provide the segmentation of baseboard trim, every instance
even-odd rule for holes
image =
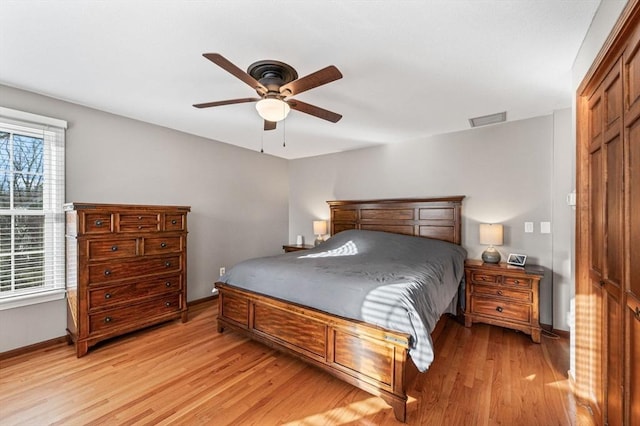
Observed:
[[[27,354],[34,351],[39,350],[46,349],[53,346],[57,345],[61,343],[68,343],[67,336],[61,336],[55,338],[33,344],[21,347],[15,349],[0,353],[0,361],[2,361],[15,357]]]
[[[67,342],[67,336],[61,336],[55,338],[29,345],[21,347],[0,353],[0,361],[26,354],[34,351],[48,348],[58,344]],[[216,295],[206,297],[187,302],[188,307],[194,306],[213,301],[219,297]]]
[[[564,330],[554,329],[552,325],[548,324],[540,324],[541,328],[545,331],[550,333],[555,334],[562,338],[566,338],[569,339],[570,337],[570,332]]]
[[[205,303],[210,302],[218,298],[218,295],[213,295],[203,298],[194,300],[187,302],[187,306],[189,307]]]

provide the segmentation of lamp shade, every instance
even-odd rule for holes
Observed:
[[[275,98],[267,98],[261,100],[256,103],[256,108],[260,116],[264,119],[268,121],[275,122],[285,119],[290,111],[290,106],[285,102],[279,99]]]
[[[479,239],[480,244],[487,245],[503,245],[503,224],[480,224],[480,235]]]
[[[327,222],[323,220],[316,220],[318,221],[313,221],[313,233],[316,235],[323,235],[327,233]]]

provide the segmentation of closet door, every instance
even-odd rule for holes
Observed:
[[[627,158],[627,163],[625,168],[627,177],[626,182],[627,206],[626,211],[628,228],[626,231],[628,244],[627,249],[627,278],[624,290],[626,297],[626,305],[624,312],[626,329],[625,396],[625,424],[633,425],[640,424],[640,219],[638,219],[640,211],[640,28],[632,36],[624,57],[624,73],[626,92],[626,107],[624,120]]]
[[[622,425],[623,407],[623,341],[624,323],[622,313],[622,288],[624,272],[624,183],[623,95],[622,60],[615,64],[604,78],[590,102],[590,187],[590,226],[591,248],[589,274],[594,302],[594,334],[601,347],[594,355],[593,364],[595,374],[595,399],[597,415],[603,419],[603,424]]]

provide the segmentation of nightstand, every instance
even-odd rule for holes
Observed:
[[[294,244],[291,244],[287,245],[283,245],[282,247],[285,253],[310,249],[314,247],[313,245],[304,244],[302,245]]]
[[[497,264],[488,264],[478,260],[466,259],[465,264],[466,295],[465,326],[469,327],[475,322],[485,323],[514,329],[530,335],[533,342],[540,343],[541,331],[539,320],[539,289],[540,281],[544,274],[542,268],[535,265],[528,265],[524,268],[516,267],[503,263]]]

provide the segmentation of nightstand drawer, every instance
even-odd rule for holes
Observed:
[[[471,274],[472,282],[479,283],[499,283],[500,281],[501,275],[492,274],[480,272],[475,272]]]
[[[531,303],[533,300],[532,293],[529,291],[520,291],[513,289],[508,289],[501,286],[489,285],[473,284],[472,292],[475,294],[489,296],[493,296],[526,303]]]
[[[531,305],[525,304],[519,304],[511,302],[507,302],[481,297],[472,296],[471,301],[471,313],[489,316],[499,319],[513,320],[528,323],[531,321]]]
[[[506,275],[503,276],[503,281],[502,281],[504,285],[512,286],[522,288],[531,288],[532,283],[532,279],[528,278],[517,277]]]

